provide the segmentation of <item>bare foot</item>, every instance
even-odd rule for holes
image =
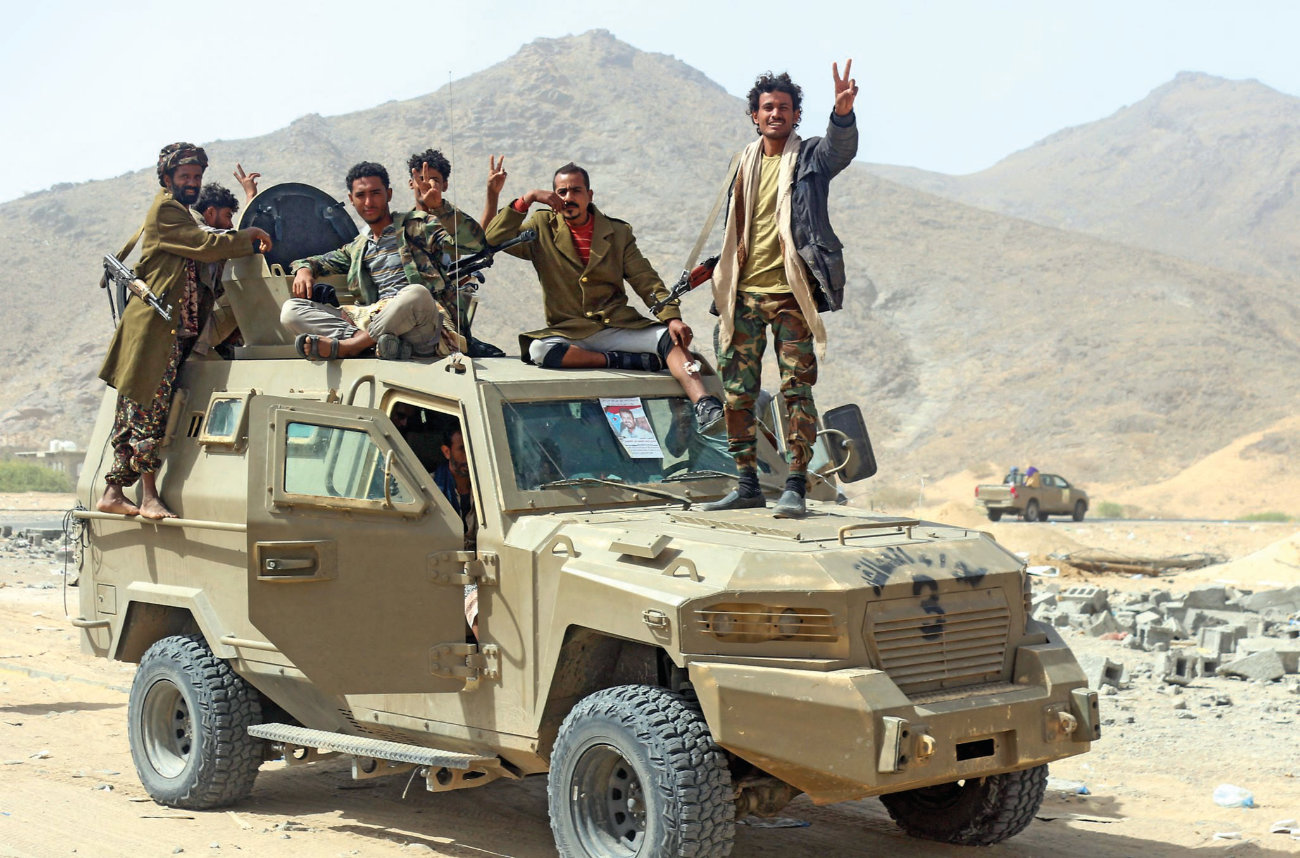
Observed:
[[[132,516],[140,514],[140,508],[126,498],[121,487],[110,485],[96,505],[97,511]]]
[[[158,497],[151,497],[143,500],[138,511],[141,517],[152,520],[159,520],[169,518],[177,518],[178,516],[167,508]]]

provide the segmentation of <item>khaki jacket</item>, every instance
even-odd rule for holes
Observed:
[[[593,204],[590,210],[595,219],[589,262],[584,266],[564,219],[550,209],[541,209],[526,216],[514,210],[513,204],[502,207],[487,229],[488,244],[497,245],[519,234],[523,229],[536,229],[538,240],[514,246],[506,252],[532,262],[542,287],[546,328],[520,335],[522,354],[528,355],[527,341],[555,335],[578,341],[609,327],[640,329],[682,317],[677,306],[668,304],[658,315],[658,321],[648,318],[629,305],[625,280],[647,306],[668,294],[667,288],[637,247],[631,227],[622,221],[605,216]]]
[[[157,393],[176,335],[189,261],[212,262],[251,255],[254,251],[251,232],[247,230],[216,232],[199,227],[188,208],[174,199],[169,191],[160,188],[147,214],[140,242],[141,256],[134,270],[165,307],[169,307],[174,321],[168,323],[143,301],[136,299],[128,300],[98,376],[124,396],[141,405],[148,405]]]

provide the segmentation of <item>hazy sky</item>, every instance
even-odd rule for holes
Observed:
[[[556,37],[600,27],[640,49],[673,55],[742,97],[760,70],[788,70],[805,91],[805,120],[830,112],[831,61],[851,57],[859,87],[860,160],[909,165],[953,174],[978,171],[1060,129],[1105,117],[1187,70],[1260,81],[1287,94],[1300,95],[1300,66],[1294,45],[1300,29],[1300,3],[1272,0],[1224,2],[1149,0],[910,2],[779,2],[713,3],[706,0],[541,3],[488,0],[408,4],[321,0],[308,4],[266,0],[262,4],[48,0],[0,6],[0,114],[6,118],[0,137],[0,202],[61,182],[105,178],[151,165],[161,145],[174,140],[240,139],[268,133],[307,113],[338,114],[424,94],[510,57],[521,45],[540,37]],[[670,100],[647,109],[672,110]]]

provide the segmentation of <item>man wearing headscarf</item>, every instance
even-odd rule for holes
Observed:
[[[127,302],[99,376],[119,393],[110,439],[115,461],[105,475],[106,489],[97,506],[100,511],[156,519],[175,517],[159,496],[155,477],[162,464],[158,452],[165,431],[175,378],[209,316],[220,291],[219,273],[214,279],[200,263],[215,262],[270,250],[271,240],[263,230],[255,228],[227,232],[206,230],[197,223],[189,207],[197,201],[208,160],[203,148],[179,141],[161,149],[156,170],[161,188],[152,203],[139,235],[141,254],[134,271],[172,315],[170,323],[140,299]],[[139,480],[142,487],[140,504],[129,501],[123,490]],[[132,240],[121,257],[136,243]]]

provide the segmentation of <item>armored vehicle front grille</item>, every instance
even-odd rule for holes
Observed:
[[[1003,678],[1011,613],[1000,590],[988,590],[912,599],[898,599],[872,603],[868,607],[865,631],[880,669],[884,670],[902,691],[910,693],[993,682]]]

